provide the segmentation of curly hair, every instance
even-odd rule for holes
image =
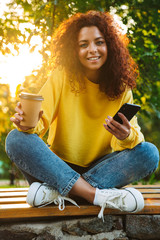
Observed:
[[[106,63],[102,67],[102,69],[99,84],[100,91],[104,92],[110,99],[114,99],[120,96],[127,86],[131,89],[136,86],[136,80],[138,73],[136,64],[130,55],[126,45],[126,38],[122,34],[118,25],[114,21],[112,16],[108,13],[101,12],[97,11],[89,11],[86,13],[78,13],[70,17],[69,19],[62,22],[55,32],[52,39],[51,50],[51,63],[52,67],[62,66],[65,70],[69,77],[71,86],[73,91],[78,91],[82,90],[84,86],[82,80],[84,75],[83,68],[79,60],[77,51],[78,47],[78,35],[81,28],[85,27],[96,26],[100,31],[103,35],[106,42],[108,54]]]

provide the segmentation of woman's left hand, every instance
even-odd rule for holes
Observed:
[[[105,129],[115,136],[117,139],[122,140],[126,139],[129,135],[131,130],[131,125],[127,118],[121,113],[118,113],[119,116],[122,120],[123,124],[121,124],[114,120],[112,117],[108,116],[108,119],[105,119],[106,123],[107,124],[104,124]]]

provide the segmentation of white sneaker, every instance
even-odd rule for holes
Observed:
[[[31,185],[28,192],[26,202],[30,205],[34,207],[42,207],[52,203],[54,203],[57,205],[59,205],[59,210],[64,210],[65,207],[64,200],[66,200],[79,207],[76,202],[69,198],[62,196],[55,190],[49,186],[45,183],[33,182]]]
[[[106,189],[102,190],[98,189],[96,197],[96,205],[99,205],[101,208],[100,213],[99,211],[98,217],[103,219],[103,212],[105,208],[117,209],[122,211],[131,212],[133,213],[142,210],[144,207],[144,200],[142,194],[137,190],[133,188],[125,188],[120,190],[115,188],[113,189]]]

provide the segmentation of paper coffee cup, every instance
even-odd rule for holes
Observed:
[[[41,104],[44,99],[43,98],[41,95],[34,94],[28,93],[22,93],[19,95],[20,99],[21,105],[23,112],[23,119],[20,123],[21,126],[24,126],[32,128],[36,126],[39,120],[39,115],[41,107]]]

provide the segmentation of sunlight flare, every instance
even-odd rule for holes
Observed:
[[[18,84],[22,84],[24,81],[26,76],[30,75],[34,69],[40,68],[40,67],[42,63],[42,55],[38,52],[38,48],[41,47],[39,44],[38,46],[33,53],[30,53],[28,45],[20,45],[19,55],[15,56],[11,55],[5,56],[1,55],[0,59],[1,67],[1,71],[0,78],[1,76],[0,83],[3,83],[11,85],[10,86],[11,96],[14,97],[15,95],[16,88]]]

